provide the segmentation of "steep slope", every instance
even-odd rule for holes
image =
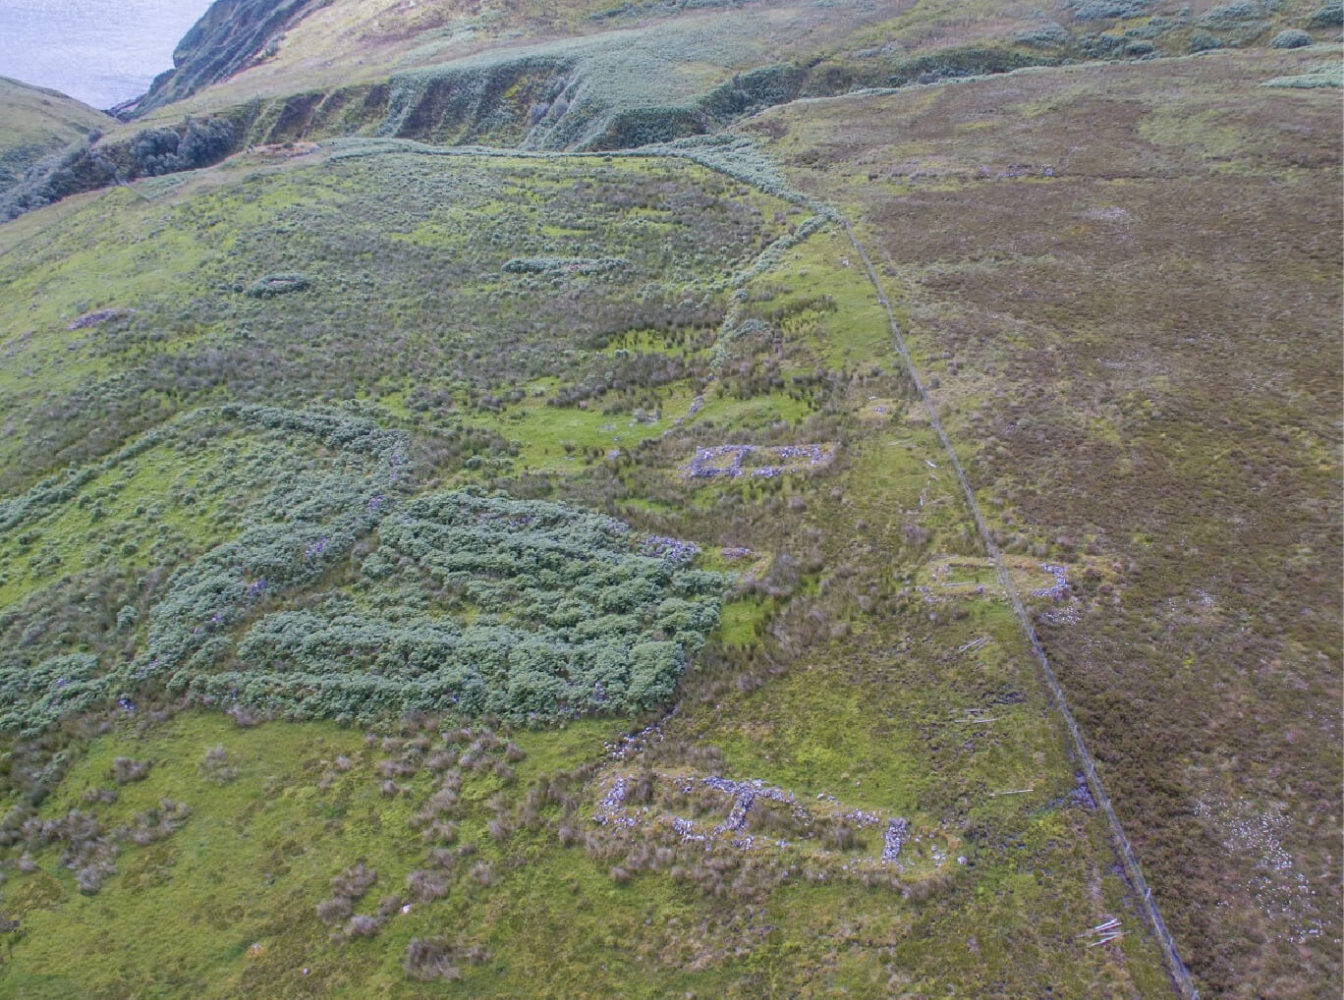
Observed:
[[[286,29],[312,10],[323,5],[324,0],[217,0],[181,40],[174,53],[174,67],[155,79],[148,93],[123,111],[123,115],[138,114],[187,97],[206,86],[228,79],[264,56]]]
[[[135,177],[207,165],[246,146],[356,134],[422,139],[439,144],[479,144],[553,150],[620,149],[713,132],[734,120],[794,98],[900,86],[1079,60],[1148,58],[1226,46],[1306,43],[1335,29],[1303,2],[1228,4],[1201,10],[1171,2],[1062,3],[1052,19],[1003,0],[985,0],[974,5],[890,0],[821,7],[789,0],[595,9],[576,3],[537,12],[524,5],[494,10],[345,0],[320,7],[270,8],[265,21],[251,5],[216,4],[193,36],[210,59],[189,58],[150,105],[218,79],[204,91],[145,115],[69,163],[57,164],[40,189],[0,203],[5,218],[42,203],[46,191],[64,194]],[[198,136],[187,136],[193,115]],[[184,140],[192,155],[178,154]]]
[[[1283,29],[1306,30],[1319,41],[1337,34],[1332,0],[1285,0],[1218,3],[1213,0],[1060,0],[1033,8],[1005,0],[848,0],[820,5],[787,0],[709,0],[613,4],[606,0],[492,3],[332,0],[306,6],[284,31],[247,44],[221,40],[230,64],[247,65],[228,80],[214,73],[216,86],[184,106],[194,113],[317,91],[331,92],[351,84],[382,83],[407,70],[509,63],[525,56],[572,55],[592,64],[593,85],[619,107],[683,102],[738,74],[776,63],[793,63],[811,71],[811,94],[1002,70],[1030,63],[1135,58],[1267,44]],[[246,16],[253,7],[228,0],[213,7],[201,24],[225,24]]]

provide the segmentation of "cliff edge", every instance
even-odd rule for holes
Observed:
[[[266,56],[269,48],[284,30],[311,11],[326,5],[329,0],[217,0],[179,42],[174,54],[174,68],[159,75],[143,97],[118,109],[119,116],[128,119],[186,97],[211,84],[224,80]]]

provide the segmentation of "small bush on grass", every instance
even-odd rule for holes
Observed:
[[[1344,26],[1344,0],[1327,0],[1308,17],[1307,28],[1327,28]]]
[[[1198,18],[1197,23],[1202,27],[1224,28],[1237,27],[1258,17],[1261,12],[1260,5],[1252,0],[1236,0],[1233,2],[1212,7]]]
[[[1016,36],[1015,42],[1034,48],[1043,48],[1060,47],[1068,45],[1072,39],[1070,33],[1060,25],[1053,21],[1031,30],[1023,32]]]
[[[437,938],[413,938],[408,945],[403,961],[403,968],[408,976],[414,979],[424,981],[442,980],[453,982],[462,978],[459,969],[453,964],[451,950],[447,942]]]
[[[1076,19],[1082,21],[1090,20],[1130,18],[1143,16],[1153,4],[1155,0],[1067,0],[1066,7],[1070,9]]]
[[[1286,29],[1276,34],[1270,41],[1271,47],[1278,49],[1291,49],[1306,46],[1312,44],[1312,36],[1305,31],[1298,29]]]
[[[223,785],[237,778],[239,772],[236,767],[231,766],[227,750],[220,744],[208,750],[199,768],[202,776],[218,785]]]
[[[266,275],[246,287],[244,294],[253,298],[268,298],[300,291],[310,288],[313,284],[312,279],[302,274],[291,273]]]
[[[116,783],[121,785],[142,780],[147,777],[151,766],[151,761],[147,760],[141,761],[119,756],[114,760],[111,770],[111,776]]]

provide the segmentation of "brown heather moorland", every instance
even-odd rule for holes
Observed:
[[[1311,54],[1221,53],[1153,64],[1043,70],[897,94],[805,103],[767,113],[741,127],[765,138],[800,188],[835,199],[851,215],[902,315],[909,342],[1000,541],[1007,549],[1063,561],[1084,553],[1109,570],[1070,581],[1084,599],[1078,614],[1039,616],[1036,624],[1186,961],[1207,991],[1220,997],[1305,996],[1339,978],[1340,882],[1340,291],[1339,104],[1337,93],[1261,86],[1268,79],[1298,73]]]

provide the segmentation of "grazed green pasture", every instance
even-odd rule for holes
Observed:
[[[919,369],[1201,995],[1280,1000],[1339,992],[1340,261],[1338,0],[1060,0],[1035,7],[995,0],[315,3],[234,75],[86,146],[83,110],[0,80],[0,218],[0,288],[0,997],[1164,997],[1174,991],[1034,659],[842,218],[866,247]]]

